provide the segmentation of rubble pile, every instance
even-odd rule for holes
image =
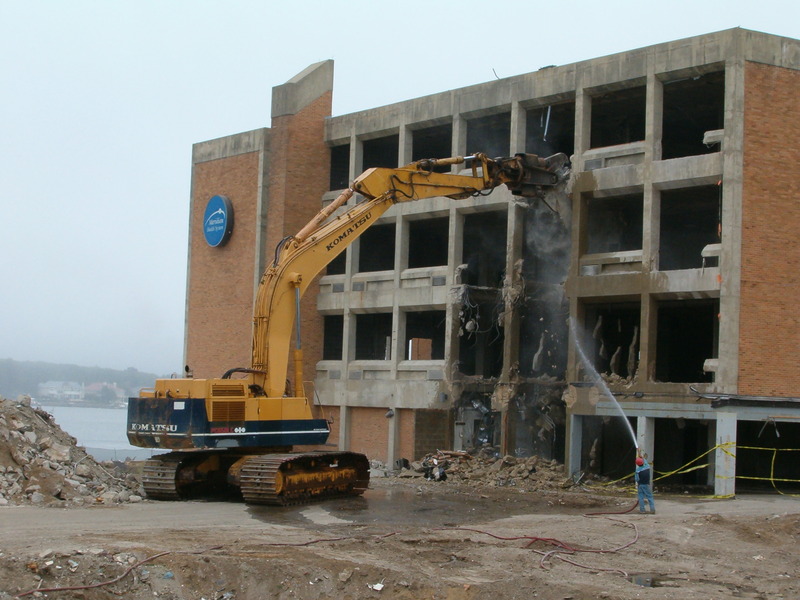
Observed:
[[[40,409],[31,407],[29,400],[13,401],[0,397],[0,506],[12,504],[78,505],[90,503],[138,502],[142,499],[139,483],[132,474],[116,473],[114,463],[99,464],[81,447],[77,446],[77,440],[62,430],[48,413]]]
[[[421,476],[431,480],[460,482],[475,486],[515,487],[528,491],[537,491],[557,489],[572,486],[572,480],[566,476],[564,466],[560,463],[535,456],[524,458],[509,456],[498,457],[493,451],[481,451],[474,455],[464,452],[439,451],[428,455],[423,460],[411,463],[410,468],[401,471],[400,476],[408,477]]]

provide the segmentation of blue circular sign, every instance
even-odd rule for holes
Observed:
[[[210,246],[215,247],[221,246],[225,244],[231,236],[233,228],[233,208],[229,199],[224,196],[216,195],[209,199],[205,210],[203,226],[203,231],[205,239]]]

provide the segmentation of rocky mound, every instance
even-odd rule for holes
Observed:
[[[14,401],[0,398],[0,506],[11,504],[51,504],[59,506],[136,501],[142,500],[138,480],[131,474],[126,474],[112,463],[99,464],[78,445],[76,439],[62,430],[48,412],[30,406],[29,400]]]
[[[398,476],[405,477],[421,476],[431,480],[463,482],[474,486],[511,487],[518,487],[527,491],[559,489],[572,486],[573,482],[567,477],[562,464],[535,456],[524,458],[510,456],[498,457],[492,452],[478,452],[475,456],[466,452],[440,451],[428,455],[421,461],[412,463],[409,469],[402,470]]]

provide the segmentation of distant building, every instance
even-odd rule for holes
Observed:
[[[48,401],[69,402],[80,402],[83,398],[83,386],[77,382],[67,381],[49,381],[38,384],[38,396],[37,401],[45,405]]]

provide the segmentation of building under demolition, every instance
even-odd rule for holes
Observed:
[[[797,366],[800,326],[794,295],[800,291],[800,186],[797,173],[800,162],[800,41],[737,28],[521,75],[346,115],[331,116],[333,61],[315,64],[272,92],[272,126],[194,145],[185,358],[197,377],[213,377],[230,367],[249,364],[254,290],[280,239],[297,231],[367,167],[396,167],[420,159],[484,152],[490,156],[566,153],[573,160],[570,183],[535,202],[515,198],[505,189],[460,201],[440,198],[396,205],[334,261],[303,301],[306,372],[317,375],[305,388],[332,423],[331,443],[386,462],[418,458],[435,449],[491,446],[503,454],[538,455],[565,461],[571,473],[630,474],[637,442],[662,474],[708,462],[708,468],[680,471],[668,481],[683,485],[712,486],[717,495],[733,494],[736,481],[766,485],[800,479],[800,467],[779,450],[800,448],[800,370]],[[235,213],[235,226],[226,245],[211,246],[203,237],[202,220],[209,198],[224,195]]]

